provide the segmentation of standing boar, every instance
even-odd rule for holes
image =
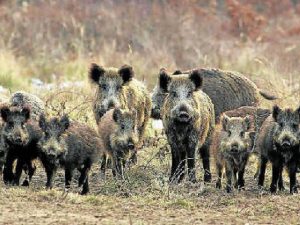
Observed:
[[[127,65],[122,66],[120,69],[110,68],[106,68],[101,67],[96,64],[92,64],[90,69],[89,76],[91,81],[98,86],[95,99],[93,104],[94,114],[98,125],[100,119],[109,109],[113,108],[130,109],[128,110],[135,109],[137,112],[137,122],[139,137],[139,143],[141,143],[143,138],[144,132],[150,117],[151,111],[151,100],[148,92],[144,85],[140,82],[133,78],[134,76],[134,72],[132,67]]]
[[[243,118],[239,117],[228,117],[225,113],[221,118],[221,125],[217,126],[214,135],[213,143],[211,146],[214,157],[216,161],[216,168],[218,177],[216,185],[217,188],[221,188],[221,180],[224,167],[227,179],[226,190],[228,193],[232,191],[232,176],[234,180],[234,184],[235,188],[243,188],[245,184],[244,177],[245,168],[248,161],[249,155],[252,149],[253,144],[255,136],[255,132],[249,132],[252,126],[250,115]]]
[[[183,75],[173,76],[169,76],[163,68],[160,72],[160,87],[164,92],[168,93],[164,102],[162,109],[162,117],[169,145],[171,146],[172,162],[170,182],[179,182],[183,179],[185,171],[185,164],[187,160],[189,180],[192,182],[196,182],[195,169],[195,153],[196,149],[199,149],[203,161],[204,175],[204,181],[207,182],[211,180],[209,156],[209,147],[215,123],[214,107],[209,97],[201,90],[202,84],[202,78],[201,71],[197,70],[192,71],[188,76]]]
[[[36,145],[38,141],[41,136],[41,132],[38,125],[35,121],[30,119],[30,109],[25,106],[23,108],[11,106],[5,106],[5,105],[0,108],[3,125],[2,133],[3,143],[6,149],[6,159],[3,172],[3,179],[6,184],[12,183],[19,186],[19,180],[22,173],[23,167],[28,173],[29,177],[29,181],[26,179],[23,183],[24,186],[28,186],[31,179],[35,171],[35,167],[32,161],[37,158],[38,150]],[[13,172],[13,163],[16,159],[17,161],[15,175]]]
[[[300,113],[300,107],[294,111],[291,109],[282,109],[274,105],[272,115],[263,123],[257,139],[256,150],[260,155],[260,168],[258,182],[258,186],[263,186],[264,182],[266,166],[267,162],[270,161],[272,165],[272,180],[270,188],[271,193],[275,193],[277,190],[277,186],[280,190],[284,189],[281,176],[284,167],[287,168],[290,180],[290,193],[294,193],[297,192],[296,179],[297,164],[300,156],[299,149],[299,135]]]
[[[61,118],[53,118],[47,121],[43,114],[40,119],[39,124],[43,132],[42,137],[38,143],[40,151],[39,156],[45,168],[47,177],[46,188],[52,188],[53,177],[59,165],[64,167],[65,171],[65,187],[67,191],[70,187],[70,186],[74,170],[77,168],[80,173],[78,184],[82,189],[81,194],[86,194],[89,192],[88,173],[93,163],[97,161],[102,154],[103,146],[101,141],[96,131],[84,124],[76,122],[70,122],[68,116],[64,116]]]
[[[202,88],[203,92],[207,94],[211,99],[215,107],[215,111],[216,121],[218,121],[221,113],[238,108],[242,106],[256,106],[259,101],[259,94],[269,100],[273,100],[277,98],[270,95],[258,89],[254,83],[244,76],[240,74],[232,72],[224,71],[216,69],[198,69],[199,72],[203,78],[203,82],[204,84]],[[164,100],[167,94],[158,84],[154,89],[152,95],[152,107],[151,116],[155,119],[161,119],[161,108],[164,102]],[[189,72],[174,71],[173,75],[175,76],[185,74],[188,76]]]
[[[105,168],[106,156],[112,159],[113,165],[113,171],[114,175],[118,175],[119,177],[124,178],[124,168],[127,160],[136,152],[136,148],[138,140],[137,117],[135,110],[123,110],[116,108],[108,111],[101,119],[98,125],[98,131],[101,138],[104,144],[106,153],[103,161],[102,168],[102,172],[105,173]]]

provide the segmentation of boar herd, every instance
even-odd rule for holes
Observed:
[[[125,65],[120,68],[105,68],[93,63],[87,76],[96,90],[92,106],[95,119],[96,130],[84,123],[72,120],[66,115],[59,117],[46,117],[44,102],[36,96],[25,92],[15,92],[0,108],[1,119],[0,126],[0,168],[5,185],[19,185],[22,172],[26,173],[22,185],[28,187],[36,169],[35,160],[39,159],[46,172],[46,188],[51,190],[56,172],[61,166],[65,172],[65,191],[69,190],[75,169],[79,170],[78,186],[82,188],[81,194],[87,194],[89,190],[89,172],[93,164],[101,162],[101,174],[105,176],[106,169],[110,166],[114,177],[123,180],[126,166],[137,164],[137,150],[142,148],[146,129],[150,119],[161,119],[171,152],[171,167],[169,182],[175,184],[183,181],[186,172],[189,182],[196,182],[195,159],[198,151],[202,161],[204,178],[204,182],[212,182],[210,155],[213,155],[217,176],[216,187],[221,189],[223,174],[226,178],[226,191],[230,192],[235,188],[239,190],[245,187],[244,175],[248,160],[251,154],[257,155],[259,163],[255,176],[260,187],[264,185],[266,166],[269,161],[272,166],[272,179],[270,187],[271,194],[284,189],[282,174],[284,167],[288,171],[290,182],[290,193],[298,192],[296,175],[300,160],[300,109],[284,108],[275,105],[272,110],[260,108],[260,99],[273,100],[277,98],[259,89],[252,81],[241,74],[215,69],[196,69],[188,71],[176,71],[170,74],[164,69],[159,70],[158,83],[150,96],[143,83],[135,79],[135,73],[131,66]]]

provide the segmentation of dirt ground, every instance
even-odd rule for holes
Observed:
[[[90,176],[91,193],[86,196],[79,196],[75,176],[72,189],[67,195],[63,191],[63,173],[61,169],[56,177],[54,190],[48,191],[44,190],[45,175],[43,170],[39,167],[30,187],[7,187],[1,181],[0,188],[0,224],[300,224],[299,215],[299,207],[300,195],[291,196],[287,190],[275,195],[269,194],[267,190],[270,179],[270,172],[268,172],[264,190],[259,190],[256,186],[256,182],[253,178],[255,171],[255,158],[251,159],[246,173],[246,190],[229,194],[222,190],[215,189],[215,178],[211,184],[203,185],[201,165],[197,165],[198,179],[198,184],[185,183],[175,186],[168,186],[168,176],[170,157],[168,152],[164,157],[154,149],[147,149],[139,154],[139,164],[131,168],[125,181],[117,181],[111,177],[111,171],[107,171],[107,179],[100,178],[97,166],[91,171]],[[288,183],[286,179],[285,185],[288,190]]]

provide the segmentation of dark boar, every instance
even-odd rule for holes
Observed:
[[[12,183],[18,185],[20,177],[22,173],[23,167],[27,173],[28,171],[29,181],[25,179],[22,185],[29,185],[29,182],[35,171],[35,167],[32,161],[37,158],[38,150],[36,145],[38,141],[41,136],[41,132],[36,121],[30,119],[30,109],[25,106],[23,108],[10,106],[10,107],[4,105],[1,108],[1,116],[3,120],[2,138],[7,152],[6,159],[3,172],[3,179],[5,183]],[[13,163],[17,159],[17,163],[14,175],[13,171]]]
[[[138,141],[137,120],[137,116],[135,110],[128,111],[117,108],[109,110],[101,119],[98,125],[98,132],[104,144],[106,153],[103,162],[105,163],[107,155],[112,160],[113,164],[113,171],[114,175],[117,175],[124,179],[124,168],[127,161],[132,156],[130,155],[135,154]],[[105,173],[105,164],[102,164],[102,172]]]
[[[93,163],[97,161],[100,157],[102,155],[103,147],[102,143],[96,131],[84,124],[76,122],[70,122],[68,116],[64,116],[61,118],[53,118],[47,121],[43,114],[40,119],[39,124],[43,132],[42,137],[38,143],[40,151],[39,156],[45,168],[47,176],[46,188],[52,188],[53,177],[59,165],[64,167],[65,171],[65,189],[69,190],[74,170],[77,168],[80,173],[78,184],[82,189],[81,194],[85,194],[89,192],[88,173]]]
[[[278,186],[280,190],[284,189],[282,179],[281,177],[283,168],[286,167],[288,171],[290,180],[290,193],[294,193],[297,192],[296,179],[297,164],[299,159],[299,135],[300,113],[300,107],[294,111],[291,109],[282,109],[274,105],[272,114],[263,124],[261,128],[257,139],[256,150],[260,155],[260,168],[258,182],[258,186],[263,186],[264,182],[266,166],[267,162],[270,161],[272,165],[272,180],[270,188],[271,193],[275,193]]]
[[[218,121],[221,113],[238,108],[242,106],[256,106],[259,102],[259,94],[269,100],[273,100],[277,98],[270,95],[258,89],[254,83],[244,76],[238,73],[219,70],[217,69],[198,69],[199,72],[203,78],[203,85],[202,89],[211,99],[215,107],[215,111],[216,121]],[[160,111],[167,93],[158,84],[154,89],[152,93],[152,111],[151,116],[155,119],[160,119],[161,115]],[[186,74],[187,77],[190,72],[185,72],[175,71],[172,75],[179,75]]]
[[[209,156],[209,147],[215,123],[214,107],[209,97],[201,90],[202,84],[202,79],[201,72],[197,70],[193,71],[187,76],[183,75],[173,76],[169,76],[164,69],[160,71],[160,87],[164,92],[168,93],[164,102],[162,109],[162,118],[169,145],[171,146],[172,162],[170,182],[180,182],[184,176],[185,164],[187,160],[189,180],[192,182],[196,182],[195,171],[195,151],[199,149],[203,162],[204,172],[204,181],[207,182],[211,180]]]
[[[224,113],[221,119],[221,124],[216,127],[214,134],[213,143],[211,146],[211,151],[213,152],[216,163],[216,170],[218,178],[216,185],[217,188],[221,188],[221,180],[224,167],[227,180],[226,189],[228,193],[232,191],[232,177],[233,179],[235,188],[242,188],[245,186],[244,175],[246,165],[248,161],[249,155],[252,149],[253,144],[255,136],[255,132],[250,132],[251,128],[253,125],[251,122],[251,117],[247,116],[243,118],[239,117],[229,117]]]

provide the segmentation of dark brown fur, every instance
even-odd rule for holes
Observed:
[[[277,191],[277,186],[280,190],[284,189],[282,177],[282,171],[285,166],[288,170],[290,181],[290,193],[294,193],[297,192],[296,179],[296,173],[300,155],[299,150],[300,141],[299,138],[300,110],[300,106],[297,110],[287,109],[281,109],[277,106],[274,106],[272,115],[264,122],[260,130],[257,140],[256,150],[260,155],[260,170],[258,180],[259,186],[263,186],[266,167],[267,162],[270,161],[272,165],[272,181],[270,187],[270,191],[273,193]]]
[[[88,173],[93,163],[97,161],[103,153],[103,147],[102,142],[98,136],[97,132],[95,130],[84,124],[76,122],[70,122],[67,116],[63,116],[61,119],[53,118],[48,122],[43,115],[40,120],[40,126],[43,131],[43,135],[38,144],[40,151],[39,156],[45,168],[47,176],[47,180],[46,187],[51,189],[53,177],[59,165],[64,167],[65,171],[65,188],[69,190],[74,170],[78,169],[81,174],[78,183],[79,187],[83,186],[81,194],[85,194],[89,192]]]

